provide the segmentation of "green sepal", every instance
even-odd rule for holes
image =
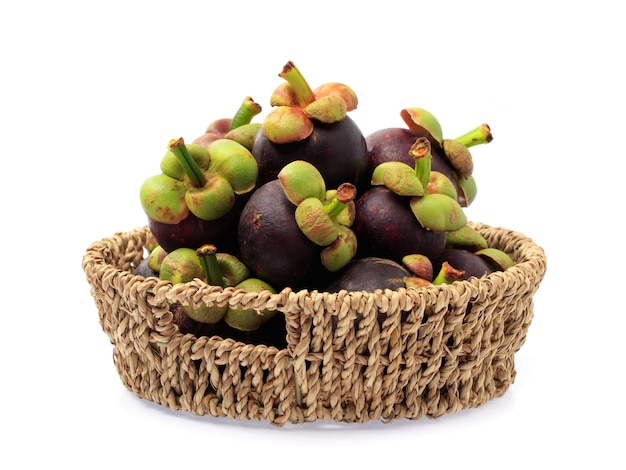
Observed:
[[[187,185],[182,181],[175,179],[163,174],[148,177],[140,187],[140,200],[143,210],[149,218],[162,223],[173,224],[178,223],[186,218],[189,212],[185,200],[185,196],[187,189]]]
[[[276,315],[277,311],[268,309],[259,311],[252,309],[248,309],[238,306],[235,307],[228,305],[224,318],[225,323],[231,327],[241,331],[254,331],[261,327],[261,325]],[[265,291],[274,294],[276,293],[275,288],[266,282],[257,278],[249,278],[234,286],[237,289],[243,289],[248,292],[254,292],[259,293]]]
[[[183,166],[172,150],[168,150],[163,157],[160,164],[160,168],[163,174],[181,181],[185,180],[187,176]],[[210,161],[210,157],[207,148],[203,145],[191,143],[193,144],[186,144],[187,151],[192,158],[201,170],[205,170],[209,167]]]
[[[289,163],[282,168],[278,175],[279,182],[287,198],[292,204],[297,205],[306,199],[311,197],[323,200],[326,195],[326,186],[323,177],[317,168],[309,162],[302,160],[296,160]]]
[[[457,230],[468,222],[462,208],[457,201],[444,194],[432,193],[434,194],[427,194],[422,197],[415,197],[411,199],[410,206],[415,217],[424,228],[437,232],[443,232]]]
[[[469,225],[466,224],[458,230],[448,231],[446,235],[446,247],[451,248],[462,248],[472,252],[482,249],[488,248],[488,243],[480,233]]]
[[[252,151],[255,140],[259,130],[261,127],[261,123],[250,123],[238,127],[227,132],[224,136],[224,138],[232,140],[238,143],[250,151]]]
[[[356,236],[352,230],[342,225],[337,225],[338,235],[335,241],[323,249],[320,254],[322,264],[329,272],[336,272],[345,266],[356,254],[358,246]]]
[[[476,182],[473,176],[465,178],[466,177],[458,177],[457,182],[459,189],[459,200],[462,201],[462,205],[466,207],[470,206],[475,199],[477,194],[477,187]]]
[[[239,143],[233,140],[223,138],[212,142],[207,148],[210,158],[210,164],[208,168],[209,173],[220,175],[228,181],[232,189],[235,194],[243,194],[249,192],[255,187],[258,174],[258,164],[252,153],[245,147]]]
[[[185,194],[185,202],[189,210],[200,219],[207,220],[215,220],[224,216],[234,207],[235,195],[229,182],[223,176],[207,174],[207,182],[205,186],[201,188],[189,187]]]
[[[402,162],[392,161],[394,162],[385,162],[378,165],[372,173],[371,184],[375,186],[378,185],[383,185],[395,193],[401,196],[420,196],[424,195],[424,188],[419,178],[416,174],[414,169]]]
[[[475,252],[475,254],[485,258],[493,264],[496,269],[500,269],[505,270],[515,265],[515,263],[509,255],[503,251],[495,248],[487,247],[489,248],[484,248]]]
[[[334,242],[338,236],[338,224],[330,217],[326,210],[322,201],[316,197],[311,197],[304,200],[296,207],[295,214],[296,223],[305,236],[314,243],[320,246],[327,246]]]
[[[431,171],[426,189],[427,193],[437,193],[446,195],[456,200],[457,198],[457,192],[455,187],[452,181],[448,177],[441,173],[436,171]]]

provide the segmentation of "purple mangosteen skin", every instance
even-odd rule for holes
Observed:
[[[365,192],[355,203],[356,215],[353,227],[358,240],[359,256],[374,256],[391,259],[400,263],[403,257],[410,254],[422,254],[432,259],[437,257],[445,247],[446,239],[446,232],[433,232],[422,227],[415,217],[409,206],[410,198],[400,197],[384,186],[376,186]]]
[[[278,172],[287,164],[296,160],[304,160],[314,165],[321,173],[328,189],[334,189],[343,183],[351,183],[358,187],[366,182],[365,175],[367,164],[367,149],[365,138],[356,124],[350,117],[346,117],[342,120],[331,124],[326,124],[315,121],[313,134],[299,142],[283,144],[276,144],[270,141],[260,131],[256,137],[252,152],[256,159],[259,166],[258,185],[277,179]]]
[[[368,160],[366,177],[371,180],[371,176],[374,170],[379,164],[390,161],[399,161],[413,167],[415,163],[409,153],[410,148],[415,142],[419,135],[410,129],[400,128],[393,127],[377,130],[365,137],[368,154]],[[447,159],[439,148],[432,145],[431,150],[432,159],[431,162],[431,170],[441,173],[447,177],[456,187],[457,185],[453,168]]]
[[[466,280],[472,277],[480,278],[495,271],[494,266],[484,258],[476,254],[466,250],[457,248],[445,248],[433,262],[433,266],[437,273],[441,268],[441,266],[445,260],[454,268],[464,272],[463,279]]]
[[[378,289],[382,290],[387,289],[395,290],[405,286],[404,278],[410,276],[410,272],[398,263],[392,260],[376,257],[366,257],[352,260],[341,270],[336,274],[334,278],[325,290],[332,293],[342,290],[353,291],[360,291],[373,292]]]
[[[286,197],[278,180],[273,180],[259,187],[252,195],[244,207],[239,220],[238,233],[240,258],[257,277],[264,280],[279,290],[287,286],[297,289],[310,285],[321,274],[320,248],[308,239],[301,231],[295,221],[295,206]]]
[[[182,221],[176,224],[167,224],[148,218],[148,225],[154,237],[159,245],[168,253],[178,248],[185,247],[196,249],[205,244],[209,243],[215,245],[221,252],[231,251],[236,245],[232,232],[233,221],[235,217],[235,212],[228,214],[221,218],[216,220],[208,221],[200,219],[191,213]]]

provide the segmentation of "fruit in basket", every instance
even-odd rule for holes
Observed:
[[[197,248],[204,243],[220,244],[227,246],[232,239],[232,217],[237,217],[233,210],[237,194],[244,194],[254,189],[258,172],[256,162],[250,151],[240,144],[232,140],[222,139],[215,140],[206,147],[196,144],[186,145],[181,137],[170,141],[168,145],[168,150],[161,162],[162,173],[148,178],[142,184],[140,190],[140,199],[142,207],[147,215],[152,233],[159,244],[169,253],[179,247]]]
[[[399,263],[389,259],[378,257],[365,257],[354,259],[345,266],[326,287],[326,292],[338,292],[342,290],[351,291],[360,291],[373,292],[378,289],[382,290],[387,289],[395,290],[401,287],[405,287],[405,278],[410,277],[411,273]]]
[[[164,258],[160,268],[159,275],[160,279],[169,281],[175,284],[187,282],[197,278],[203,280],[211,285],[225,287],[238,284],[248,278],[250,273],[246,266],[234,256],[224,253],[219,258],[215,245],[205,244],[197,249],[185,248],[179,248],[170,253]],[[190,305],[183,305],[182,310],[190,319],[202,323],[215,324],[223,318],[229,305],[210,305],[202,304],[197,307]]]
[[[301,160],[297,160],[287,164],[278,175],[277,179],[264,184],[254,192],[243,209],[239,223],[239,251],[241,258],[258,277],[280,288],[288,286],[294,288],[310,287],[319,283],[327,273],[341,269],[356,254],[356,237],[350,228],[354,211],[353,202],[356,192],[354,185],[347,183],[339,186],[336,190],[326,191],[326,186],[321,174],[311,163]]]
[[[484,258],[468,250],[456,248],[445,248],[433,262],[436,273],[440,271],[445,263],[457,270],[462,272],[461,279],[468,279],[472,277],[480,278],[495,271],[493,265]]]
[[[368,164],[367,177],[370,178],[375,168],[382,163],[393,161],[397,161],[412,165],[414,161],[409,154],[409,150],[411,146],[419,136],[419,134],[407,128],[395,127],[377,130],[366,136],[368,152]],[[431,148],[432,156],[432,171],[440,172],[456,185],[454,175],[454,171],[451,166],[436,147]]]
[[[410,196],[410,207],[415,217],[424,228],[437,232],[445,232],[458,230],[464,226],[467,221],[462,208],[457,201],[455,189],[448,179],[443,174],[431,171],[431,145],[428,139],[420,136],[409,149],[409,153],[414,160],[414,168],[400,162],[390,162],[379,165],[372,174],[372,184],[385,186],[399,196]]]
[[[295,221],[295,207],[287,198],[278,180],[272,180],[256,189],[242,210],[239,222],[238,231],[239,253],[242,260],[256,276],[273,285],[278,289],[289,286],[295,289],[304,287],[310,279],[315,278],[320,268],[312,262],[319,256],[318,249],[299,229]]]
[[[476,197],[476,184],[472,175],[473,171],[473,160],[469,148],[475,145],[491,142],[493,138],[490,128],[487,124],[483,124],[455,139],[449,139],[443,138],[440,124],[431,113],[421,108],[406,108],[401,111],[401,116],[407,126],[419,135],[428,138],[432,147],[437,149],[453,169],[454,175],[453,181],[456,183],[459,203],[463,206],[469,206]]]
[[[288,62],[279,74],[285,81],[276,88],[271,98],[273,108],[263,121],[261,131],[257,134],[252,151],[259,164],[259,185],[275,179],[285,165],[295,160],[304,160],[310,162],[319,170],[328,186],[334,188],[343,183],[349,182],[357,186],[364,182],[363,177],[367,163],[367,158],[365,138],[356,123],[346,114],[357,107],[358,100],[353,90],[346,85],[334,82],[326,83],[315,89],[311,88],[301,73],[292,62]]]
[[[372,187],[356,201],[355,231],[359,241],[361,255],[387,257],[398,262],[405,256],[411,254],[421,254],[431,257],[436,257],[446,245],[446,232],[458,230],[466,224],[467,220],[455,196],[454,188],[440,182],[433,184],[431,162],[430,142],[425,136],[415,140],[409,151],[414,164],[413,168],[402,162],[395,161],[385,162],[377,166],[372,174]],[[442,181],[448,180],[442,174],[436,173]]]
[[[367,191],[356,200],[356,216],[354,224],[354,230],[357,236],[359,256],[375,256],[392,259],[398,261],[408,254],[420,253],[432,258],[437,255],[445,248],[446,234],[425,229],[417,220],[413,214],[407,201],[384,186],[377,186]]]
[[[366,276],[349,275],[352,288],[378,286],[417,286],[449,282],[492,270],[505,269],[513,263],[504,253],[491,249],[477,231],[469,227],[462,207],[471,203],[476,193],[470,147],[492,141],[490,126],[482,125],[455,139],[446,139],[435,115],[421,108],[404,108],[400,114],[407,128],[384,128],[365,137],[347,114],[359,104],[355,92],[345,84],[329,82],[313,90],[293,62],[286,63],[279,75],[283,80],[270,97],[271,110],[261,124],[251,122],[262,108],[247,96],[233,118],[216,119],[192,144],[186,146],[182,139],[172,139],[161,162],[162,174],[146,179],[139,194],[157,244],[169,255],[180,248],[196,249],[207,244],[220,246],[232,255],[248,270],[243,285],[252,290],[265,283],[274,289],[321,289],[353,270],[360,273],[381,260],[402,275],[402,284],[384,273],[359,287],[356,280]],[[223,278],[221,286],[237,285]],[[361,259],[369,260],[357,270]]]
[[[490,142],[493,138],[490,127],[485,123],[454,139],[447,139],[443,137],[440,123],[433,114],[421,108],[405,108],[400,113],[403,120],[407,124],[407,128],[396,127],[381,129],[366,136],[368,151],[368,167],[367,174],[371,176],[374,170],[379,164],[389,161],[400,161],[411,165],[411,159],[408,153],[409,148],[418,137],[427,137],[431,143],[432,163],[432,170],[444,175],[451,181],[458,195],[458,201],[464,206],[469,206],[476,196],[476,185],[472,175],[473,169],[473,162],[472,157],[468,149],[473,146]]]

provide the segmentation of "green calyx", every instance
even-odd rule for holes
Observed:
[[[147,178],[140,189],[140,199],[145,213],[151,218],[159,222],[174,224],[184,220],[190,212],[199,218],[205,220],[216,220],[226,215],[233,207],[236,194],[243,194],[254,188],[258,174],[258,166],[250,150],[233,140],[222,138],[215,140],[206,147],[198,144],[185,145],[183,138],[171,139],[168,145],[168,150],[161,162],[162,174]]]
[[[465,178],[461,177],[457,177],[457,184],[459,189],[459,193],[458,197],[459,201],[462,205],[466,207],[470,205],[475,200],[477,193],[477,187],[476,182],[473,176]]]
[[[458,186],[457,199],[463,207],[469,206],[475,198],[477,192],[476,183],[472,175],[474,167],[473,160],[469,148],[474,146],[491,142],[493,138],[489,125],[482,124],[460,136],[454,139],[444,139],[440,123],[432,113],[422,108],[413,107],[401,110],[400,114],[408,128],[420,137],[426,137],[437,150],[443,154],[454,171],[454,178]],[[445,192],[439,190],[435,192]]]
[[[354,223],[355,213],[354,199],[356,195],[356,189],[354,185],[347,183],[342,184],[336,189],[326,191],[323,179],[316,168],[306,161],[295,161],[285,166],[279,175],[279,180],[288,199],[296,206],[294,215],[296,223],[302,232],[310,241],[323,248],[320,253],[321,264],[329,271],[334,273],[343,267],[355,256],[357,248],[357,237],[349,227]]]
[[[444,194],[432,193],[419,197],[415,197],[411,199],[410,204],[411,209],[415,217],[423,227],[436,232],[445,232],[457,230],[464,226],[467,222],[467,219],[460,204],[454,199]]]
[[[160,265],[159,275],[160,279],[169,281],[175,284],[189,282],[195,279],[201,279],[211,286],[228,287],[237,285],[249,278],[250,272],[243,262],[233,255],[226,253],[217,253],[216,246],[209,244],[205,244],[196,250],[189,248],[179,248],[166,255]],[[190,318],[203,323],[214,324],[220,321],[228,311],[228,304],[222,305],[201,303],[197,304],[188,303],[182,306],[183,310]]]
[[[176,158],[183,170],[191,186],[197,187],[201,187],[205,185],[207,181],[203,171],[195,160],[190,154],[187,147],[184,142],[183,138],[179,137],[171,140],[168,144],[168,149]]]
[[[421,182],[420,178],[416,175],[415,170],[405,163],[396,161],[390,161],[379,164],[372,173],[371,185],[383,185],[395,193],[401,196],[420,196],[424,195],[425,191],[424,187]]]
[[[207,284],[221,287],[225,286],[220,267],[216,254],[216,247],[210,244],[206,244],[195,250],[197,259],[202,269],[204,279]],[[183,306],[184,312],[191,318],[199,322],[210,324],[214,324],[220,321],[224,316],[228,307],[227,305],[211,305],[202,303],[197,305],[190,304]]]
[[[241,306],[229,306],[223,318],[226,324],[233,328],[242,331],[254,331],[258,329],[276,314],[276,310],[265,309],[260,311],[253,308],[245,308]],[[234,286],[237,289],[243,289],[247,292],[264,293],[269,295],[277,293],[274,287],[262,280],[255,278],[248,278]]]
[[[413,168],[403,162],[393,161],[385,162],[378,165],[372,173],[371,185],[383,185],[395,193],[401,196],[423,196],[430,179],[432,158],[429,140],[425,137],[419,137],[412,145],[409,150],[409,154],[413,159],[415,163]]]
[[[185,201],[185,195],[188,187],[183,182],[163,174],[148,177],[141,185],[139,194],[142,207],[147,216],[162,223],[175,224],[180,222],[188,216],[189,210]]]
[[[334,82],[330,82],[312,90],[305,78],[293,62],[289,61],[278,75],[286,81],[276,88],[270,99],[270,103],[274,108],[266,117],[262,125],[261,130],[264,136],[274,143],[281,144],[301,141],[310,136],[314,129],[313,121],[329,124],[343,120],[348,112],[356,108],[358,101],[354,92],[346,85]]]
[[[162,260],[159,271],[159,276],[161,280],[169,281],[175,284],[189,282],[197,278],[204,279],[204,271],[195,250],[190,248],[178,248],[165,256]]]
[[[258,165],[252,153],[238,142],[226,138],[214,141],[207,148],[210,158],[210,163],[207,172],[221,176],[227,180],[235,194],[243,194],[249,192],[255,187],[258,174]]]
[[[352,203],[356,195],[356,189],[353,184],[345,183],[337,188],[335,195],[332,200],[326,202],[316,197],[310,197],[305,199],[297,205],[295,212],[295,217],[297,225],[305,236],[314,243],[320,246],[327,246],[334,242],[339,235],[339,227],[345,227],[336,220],[346,208],[347,204]]]
[[[356,235],[352,230],[345,226],[338,224],[336,226],[337,232],[337,236],[333,242],[321,251],[320,256],[322,265],[330,272],[336,272],[345,266],[356,254],[358,245]]]
[[[314,198],[323,200],[326,194],[326,186],[323,177],[317,168],[312,164],[303,160],[295,160],[285,165],[278,174],[278,180],[285,195],[292,204],[297,205],[308,198]]]
[[[210,244],[205,244],[196,250],[196,254],[198,258],[204,274],[206,282],[211,285],[215,285],[220,287],[224,287],[225,283],[223,279],[221,269],[216,254],[217,250],[215,246]]]
[[[446,248],[461,248],[472,252],[487,248],[488,244],[485,238],[476,230],[469,225],[465,225],[457,230],[447,232],[446,237]]]
[[[420,137],[426,137],[434,145],[441,146],[443,141],[443,134],[441,125],[435,116],[428,111],[422,108],[413,107],[401,110],[400,114],[408,128],[414,132]]]
[[[486,247],[475,251],[475,254],[480,256],[487,260],[495,269],[500,270],[505,270],[515,265],[515,263],[509,255],[503,251],[495,248],[490,247]]]
[[[456,281],[462,280],[465,274],[465,272],[457,269],[452,266],[445,260],[442,265],[440,270],[435,277],[432,282],[434,285],[451,284]]]
[[[225,139],[233,140],[241,145],[251,152],[253,148],[254,142],[259,131],[261,127],[261,123],[248,123],[240,126],[227,132],[224,136]]]
[[[456,198],[457,194],[453,183],[443,174],[431,171],[432,156],[431,151],[431,144],[429,138],[424,136],[417,138],[409,150],[409,154],[415,162],[415,167],[411,168],[404,163],[395,161],[382,163],[375,168],[372,174],[371,185],[384,185],[397,195],[411,197],[410,206],[416,218],[424,228],[438,232],[444,232],[461,228],[467,221],[462,209]]]

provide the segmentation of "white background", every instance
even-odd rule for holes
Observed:
[[[624,468],[624,374],[623,203],[625,99],[624,50],[626,39],[616,2],[543,1],[505,2],[348,2],[189,2],[77,2],[5,1],[0,8],[0,135],[2,139],[1,280],[3,305],[0,346],[1,468],[212,468],[393,468],[531,468],[538,465],[555,468]],[[485,121],[493,128],[494,142],[473,150],[479,194],[467,215],[472,220],[522,231],[546,250],[549,270],[535,298],[535,316],[525,344],[516,356],[517,379],[504,396],[479,408],[436,419],[355,425],[320,423],[276,427],[268,424],[188,416],[136,398],[124,388],[113,366],[111,345],[99,326],[97,312],[81,267],[82,254],[93,241],[146,224],[137,196],[142,180],[156,172],[167,141],[177,135],[193,140],[214,118],[231,116],[246,94],[268,109],[269,94],[280,81],[277,74],[287,60],[293,60],[314,87],[329,80],[350,84],[359,96],[359,108],[351,114],[365,135],[382,127],[403,126],[398,111],[411,106],[427,108],[439,118],[446,137],[455,137]]]

